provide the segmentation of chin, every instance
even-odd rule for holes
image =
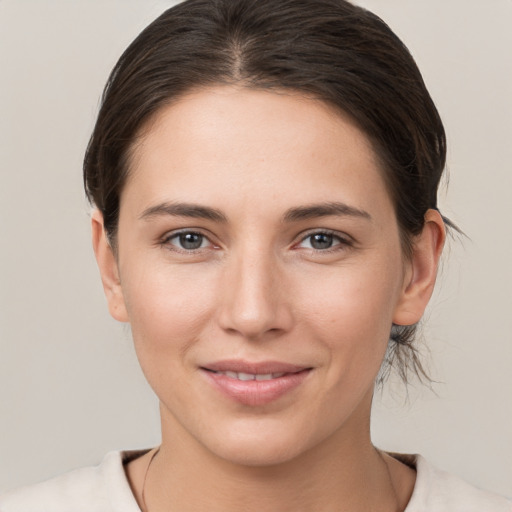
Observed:
[[[251,467],[266,467],[280,465],[289,462],[297,457],[301,451],[300,449],[284,446],[280,443],[270,443],[264,444],[256,441],[252,443],[247,443],[233,444],[227,447],[220,447],[216,455],[228,462],[237,465]]]
[[[216,435],[214,439],[204,440],[208,443],[207,448],[215,455],[231,463],[243,466],[257,467],[272,466],[287,463],[299,456],[310,448],[308,440],[309,435],[305,432],[293,432],[284,425],[275,425],[275,419],[270,426],[268,421],[258,422],[263,424],[246,428],[236,423],[220,438]],[[214,433],[220,433],[223,429],[218,429]]]

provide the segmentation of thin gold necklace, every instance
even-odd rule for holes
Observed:
[[[386,469],[389,485],[390,485],[395,503],[395,511],[400,512],[400,502],[397,491],[394,484],[389,467],[383,456],[382,452],[378,449],[376,447],[376,450]]]
[[[142,512],[148,512],[145,499],[145,495],[146,481],[148,476],[149,470],[154,459],[159,452],[161,447],[159,445],[155,450],[151,456],[146,469],[144,476],[142,489],[141,496]],[[377,452],[385,467],[387,472],[388,480],[392,490],[396,506],[395,510],[399,511],[399,500],[398,495],[393,482],[389,468],[381,452],[377,448]]]
[[[145,472],[142,489],[141,496],[142,512],[148,512],[145,500],[145,490],[146,482],[148,475],[150,467],[155,457],[159,452],[160,450],[160,445],[154,452],[151,457],[149,461]]]

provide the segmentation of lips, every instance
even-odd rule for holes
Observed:
[[[264,405],[277,400],[287,393],[291,392],[302,384],[312,369],[307,367],[294,365],[287,363],[273,361],[261,362],[250,362],[238,360],[226,360],[207,364],[201,368],[204,375],[217,391],[243,405],[252,406]]]
[[[220,375],[224,375],[230,378],[239,380],[244,381],[256,380],[260,381],[269,380],[281,377],[287,374],[283,372],[274,373],[260,374],[255,374],[242,372],[226,371],[223,372],[213,372]]]
[[[249,362],[241,360],[224,360],[206,364],[202,368],[215,372],[227,372],[244,373],[256,375],[261,374],[288,373],[296,373],[307,368],[304,366],[300,366],[282,362],[273,361],[253,362]]]

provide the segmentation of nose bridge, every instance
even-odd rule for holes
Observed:
[[[223,309],[221,313],[221,323],[223,328],[231,332],[235,331],[247,338],[259,338],[269,331],[274,331],[286,330],[289,326],[291,318],[289,309],[285,299],[280,290],[280,283],[282,279],[279,263],[271,248],[266,247],[262,244],[250,243],[232,253],[225,277]]]

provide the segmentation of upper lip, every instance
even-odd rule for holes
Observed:
[[[300,366],[288,363],[276,361],[270,361],[252,362],[241,360],[222,360],[203,365],[202,368],[208,370],[218,372],[225,372],[229,371],[239,373],[244,373],[257,375],[258,374],[289,373],[296,373],[310,368],[306,366]]]

